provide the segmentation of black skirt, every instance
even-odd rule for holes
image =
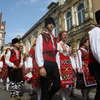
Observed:
[[[76,87],[77,88],[81,89],[86,88],[83,76],[83,73],[77,73],[77,76]]]

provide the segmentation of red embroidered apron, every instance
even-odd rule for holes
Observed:
[[[60,56],[60,67],[61,81],[61,86],[62,88],[73,87],[74,85],[74,74],[73,69],[71,64],[71,60],[70,60],[69,56],[65,56],[61,53],[59,54]]]

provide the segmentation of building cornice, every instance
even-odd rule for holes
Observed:
[[[50,9],[44,16],[40,18],[38,22],[31,27],[22,37],[22,40],[27,36],[37,27],[39,27],[37,26],[44,22],[45,18],[46,18],[51,15],[54,11],[57,11],[55,10],[59,7],[58,2],[57,2],[55,6]]]

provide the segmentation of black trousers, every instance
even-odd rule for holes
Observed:
[[[10,81],[14,82],[18,82],[23,81],[23,73],[22,68],[17,69],[11,68],[13,67],[8,67],[8,76]]]
[[[54,94],[59,90],[60,86],[60,77],[58,68],[57,63],[53,62],[51,62],[45,61],[44,66],[46,70],[47,74],[47,76],[46,77],[42,77],[40,78],[41,90],[41,100],[51,100]]]
[[[95,78],[97,83],[96,93],[95,98],[95,100],[100,100],[100,64],[98,62],[94,62],[90,64],[89,65],[89,70]]]

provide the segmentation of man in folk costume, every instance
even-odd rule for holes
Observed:
[[[64,31],[59,34],[60,38],[60,41],[58,43],[57,48],[59,52],[57,53],[58,63],[60,74],[61,85],[62,89],[61,87],[61,93],[63,100],[66,100],[64,99],[69,100],[70,100],[71,91],[74,85],[74,73],[71,62],[70,56],[71,52],[71,48],[66,44],[67,38],[67,33],[68,32]]]
[[[20,48],[20,40],[16,38],[15,37],[12,41],[12,45],[11,48],[8,49],[5,57],[5,61],[8,67],[8,76],[10,81],[9,86],[10,99],[13,100],[17,100],[15,99],[20,100],[21,100],[22,93],[23,81],[23,75],[22,71],[23,73],[22,69],[23,61],[22,63]]]
[[[43,33],[39,35],[36,42],[36,46],[35,51],[36,61],[39,67],[40,71],[40,77],[41,93],[41,100],[51,100],[54,94],[59,90],[60,86],[60,77],[58,67],[56,61],[57,45],[54,37],[52,33],[53,29],[55,25],[55,23],[52,17],[49,17],[45,19],[45,27],[46,29],[42,32]]]
[[[95,100],[99,100],[100,98],[100,45],[99,47],[100,41],[100,10],[99,10],[95,12],[95,16],[97,24],[96,28],[95,26],[90,32],[89,30],[89,34],[90,48],[91,52],[90,53],[90,64],[89,65],[90,71],[94,76],[96,80],[97,84],[97,86]]]

